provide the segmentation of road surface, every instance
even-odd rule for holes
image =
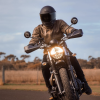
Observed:
[[[49,95],[47,91],[35,91],[21,90],[0,90],[0,100],[50,100],[48,99]],[[86,95],[82,95],[80,99],[81,100],[100,100],[100,96]]]

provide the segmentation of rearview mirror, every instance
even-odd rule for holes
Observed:
[[[24,34],[25,38],[30,38],[31,37],[31,33],[28,31],[27,30]]]
[[[72,25],[73,24],[77,24],[78,20],[76,17],[73,17],[71,20]]]

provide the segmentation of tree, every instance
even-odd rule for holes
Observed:
[[[91,56],[89,56],[88,59],[89,59],[89,63],[91,63],[91,68],[100,68],[99,65],[100,57],[96,58],[95,58]]]
[[[30,55],[21,55],[20,58],[24,58],[21,60],[25,60],[25,59],[30,57]]]
[[[86,68],[87,66],[87,60],[82,59],[78,59],[78,61],[80,65],[82,68]]]
[[[36,63],[38,63],[42,61],[40,58],[36,57],[35,57],[33,62]]]
[[[0,53],[0,57],[1,59],[1,55],[5,55],[7,53],[1,52]]]
[[[19,60],[17,56],[16,59],[17,62]]]
[[[90,60],[94,57],[90,56],[88,58],[89,61],[92,61]]]
[[[17,58],[16,57],[16,56],[12,54],[11,54],[7,56],[5,56],[5,59],[9,60]]]

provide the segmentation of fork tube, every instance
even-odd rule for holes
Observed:
[[[54,64],[50,55],[49,50],[48,53],[50,61],[51,67],[54,71],[55,69]]]
[[[66,47],[63,47],[65,51],[66,58],[68,66],[69,69],[68,69],[70,73],[70,78],[71,78],[73,82],[73,84],[77,90],[78,88],[77,83],[74,77],[73,72],[73,66],[71,64],[69,51],[64,48]]]
[[[61,87],[58,74],[56,71],[54,64],[50,55],[49,51],[48,50],[49,60],[50,58],[51,67],[53,70],[53,72],[57,86],[58,86],[58,89],[61,95],[61,92],[62,94]]]
[[[62,94],[61,84],[60,83],[58,74],[55,70],[53,71],[56,83],[58,87],[59,93]]]

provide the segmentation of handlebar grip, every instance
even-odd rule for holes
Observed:
[[[67,35],[68,39],[81,37],[83,36],[83,32],[82,29],[81,29],[74,31],[74,32]]]
[[[40,48],[40,47],[41,46],[37,45],[32,46],[34,45],[28,45],[24,47],[25,52],[28,53],[29,53],[36,50]]]

